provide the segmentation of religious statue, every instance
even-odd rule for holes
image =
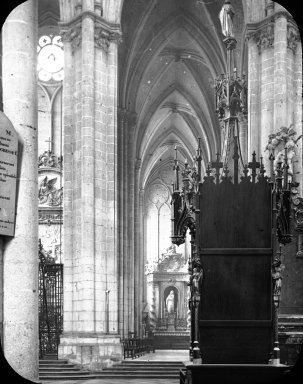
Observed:
[[[62,187],[58,189],[55,187],[56,180],[57,182],[57,177],[50,179],[46,176],[41,182],[39,186],[38,196],[39,204],[46,204],[46,203],[50,206],[58,206],[62,204],[63,194],[63,187]]]
[[[166,253],[169,254],[176,254],[176,246],[175,244],[171,244],[166,250]]]
[[[233,24],[233,18],[235,13],[231,4],[229,0],[225,0],[225,2],[220,12],[219,16],[221,24],[222,30],[223,35],[227,37],[234,37]]]
[[[190,281],[189,285],[191,285],[192,289],[192,296],[198,296],[201,294],[202,290],[202,289],[203,269],[195,267],[194,269],[193,267],[193,273],[190,279]]]
[[[275,156],[274,166],[277,167],[279,162],[284,162],[285,152],[285,148],[287,151],[287,160],[289,168],[287,172],[290,181],[292,181],[293,175],[293,159],[296,153],[296,149],[298,146],[297,142],[302,138],[302,135],[296,138],[295,137],[297,134],[293,127],[295,125],[291,124],[289,127],[283,126],[279,128],[276,132],[268,136],[268,143],[265,149],[267,151]]]
[[[273,290],[273,294],[278,296],[281,294],[282,278],[282,267],[281,260],[275,258],[272,265],[272,277],[274,285]]]
[[[174,292],[172,289],[166,299],[166,308],[168,313],[174,313],[175,309],[175,301]]]

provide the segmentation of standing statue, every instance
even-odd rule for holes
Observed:
[[[175,309],[175,301],[174,292],[172,289],[166,299],[166,308],[168,313],[174,313]]]
[[[235,13],[231,4],[229,0],[225,0],[225,2],[220,12],[219,16],[221,24],[222,30],[223,35],[227,37],[234,37],[233,22],[233,18],[235,14]]]
[[[199,268],[199,269],[195,267],[193,270],[193,273],[190,279],[190,284],[192,288],[192,296],[198,296],[201,294],[202,290],[203,268]]]
[[[278,296],[281,294],[282,278],[282,265],[280,260],[278,259],[274,259],[272,266],[272,277],[274,285],[273,288],[273,294]]]

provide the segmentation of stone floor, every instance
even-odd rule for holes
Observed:
[[[157,350],[155,351],[157,352],[153,353],[146,354],[134,360],[147,361],[188,361],[189,359],[189,351],[187,350]],[[132,359],[128,359],[126,360],[130,360]]]
[[[179,379],[171,380],[165,379],[165,380],[148,378],[144,379],[140,378],[126,379],[127,378],[116,379],[110,378],[112,379],[87,379],[83,380],[45,381],[41,381],[42,384],[123,384],[179,384]],[[132,361],[188,361],[189,354],[188,350],[156,350],[155,353],[150,353],[135,359]],[[131,358],[126,360],[132,360]]]
[[[128,379],[123,378],[119,379],[115,379],[111,378],[112,379],[96,379],[74,380],[68,380],[62,381],[58,380],[54,381],[43,381],[40,383],[45,384],[123,384],[175,384],[179,384],[179,379],[173,380],[163,379],[165,380],[157,379],[144,379],[140,378]]]
[[[140,378],[128,379],[123,378],[119,379],[99,379],[71,380],[59,381],[61,380],[51,381],[43,381],[40,383],[45,384],[123,384],[175,384],[179,384],[179,379],[173,380],[163,379],[165,380],[157,379],[144,379]]]

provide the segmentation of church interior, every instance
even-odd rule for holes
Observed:
[[[2,24],[0,50],[0,333],[2,350],[10,366],[23,377],[34,382],[42,381],[40,361],[48,355],[67,362],[90,374],[103,371],[126,360],[157,351],[186,351],[186,363],[180,372],[180,383],[209,382],[205,367],[242,364],[257,383],[255,375],[272,378],[296,363],[303,340],[303,248],[302,47],[299,28],[294,15],[278,2],[266,0],[28,0],[14,7]],[[260,367],[255,374],[252,365]]]

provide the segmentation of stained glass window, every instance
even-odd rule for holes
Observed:
[[[53,35],[44,35],[39,38],[39,43],[37,48],[38,54],[38,63],[37,67],[39,80],[46,82],[51,80],[55,81],[59,81],[63,80],[64,74],[63,68],[64,64],[64,58],[63,45],[62,41],[61,36],[57,35]]]

